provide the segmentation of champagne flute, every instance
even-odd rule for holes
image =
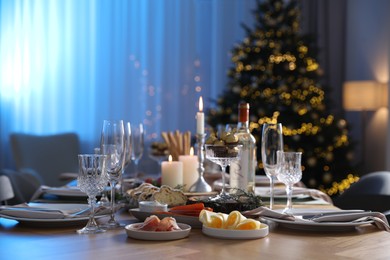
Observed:
[[[125,172],[131,161],[132,151],[132,141],[131,130],[131,126],[130,122],[126,122],[125,124],[124,122],[124,134],[125,150],[124,161],[123,159],[122,175],[120,181],[121,193],[124,194],[126,190],[124,179],[127,177],[126,172]]]
[[[223,197],[229,195],[226,191],[225,186],[226,182],[225,181],[226,167],[230,165],[232,161],[239,160],[241,155],[241,151],[242,145],[234,144],[232,145],[226,144],[224,145],[205,145],[206,158],[211,161],[217,164],[221,167],[222,173],[222,188],[220,193],[218,197]]]
[[[286,207],[283,211],[283,213],[292,214],[292,197],[293,185],[301,180],[302,176],[301,164],[301,160],[302,152],[289,152],[277,151],[277,158],[278,170],[277,177],[279,181],[283,182],[286,186],[287,199],[287,203]]]
[[[96,195],[103,191],[106,186],[108,179],[106,172],[106,156],[102,155],[92,154],[84,154],[82,155],[78,155],[79,163],[79,173],[77,179],[77,185],[81,191],[87,194],[88,198],[88,202],[90,206],[90,213],[89,220],[85,227],[77,231],[77,233],[82,234],[92,234],[106,231],[103,229],[99,228],[94,218],[95,213],[95,209]]]
[[[277,173],[277,151],[283,151],[283,143],[282,126],[281,122],[276,124],[264,124],[262,131],[262,142],[261,146],[262,160],[264,169],[267,176],[270,180],[270,209],[272,209],[274,205],[274,185]]]
[[[115,220],[115,188],[122,175],[123,162],[125,154],[124,126],[124,125],[122,120],[114,121],[104,120],[103,125],[100,144],[101,146],[101,153],[107,156],[107,163],[106,167],[109,179],[111,190],[111,212],[110,219],[104,226],[104,228],[109,229],[118,228],[116,227],[124,226]]]
[[[100,206],[104,206],[105,207],[110,205],[110,201],[107,196],[106,191],[104,188],[103,191],[101,193],[101,197],[98,203],[96,203]],[[94,152],[96,155],[100,155],[101,154],[100,149],[100,147],[96,147],[98,148],[94,148]],[[107,179],[107,183],[108,185],[108,181]]]
[[[143,124],[141,123],[137,126],[133,126],[131,132],[132,130],[132,145],[131,158],[134,162],[135,168],[135,176],[136,180],[139,177],[138,168],[139,161],[141,158],[143,154],[144,150],[144,133]]]

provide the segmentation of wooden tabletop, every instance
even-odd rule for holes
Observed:
[[[327,232],[292,230],[271,225],[269,235],[264,238],[252,240],[227,240],[214,238],[204,235],[200,229],[192,229],[188,238],[172,241],[145,241],[128,238],[124,229],[113,230],[94,235],[78,235],[75,230],[81,227],[47,228],[42,228],[23,226],[14,221],[0,218],[0,259],[199,259],[304,259],[390,259],[390,233],[378,229],[370,224],[358,227],[354,230],[339,232]],[[118,215],[121,221],[127,224],[139,222],[126,211],[122,211]]]

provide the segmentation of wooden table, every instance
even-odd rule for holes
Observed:
[[[270,234],[265,238],[253,240],[225,240],[208,237],[202,234],[201,230],[197,229],[192,230],[189,237],[181,240],[160,242],[152,241],[144,241],[128,238],[124,229],[109,231],[95,235],[80,235],[75,232],[77,227],[59,228],[38,228],[19,225],[17,222],[0,218],[0,259],[150,259],[244,259],[364,259],[390,259],[390,233],[382,231],[371,225],[359,226],[356,230],[345,232],[322,232],[296,231],[278,227],[271,227]],[[127,224],[138,222],[127,211],[123,211],[117,215],[121,221]]]

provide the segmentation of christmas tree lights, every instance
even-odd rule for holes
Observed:
[[[317,51],[309,36],[299,34],[299,8],[296,0],[287,1],[279,0],[266,0],[259,3],[255,12],[256,20],[255,28],[244,27],[248,36],[233,48],[231,60],[233,64],[228,73],[230,80],[227,88],[216,103],[216,107],[208,111],[208,123],[213,126],[220,124],[233,123],[237,121],[237,104],[241,101],[245,101],[251,104],[250,129],[257,140],[258,148],[261,143],[261,128],[263,123],[278,122],[283,124],[285,150],[303,151],[302,163],[303,173],[302,181],[309,187],[319,188],[331,196],[340,194],[352,184],[358,180],[357,174],[352,166],[353,156],[353,144],[349,138],[348,125],[345,120],[329,112],[330,102],[325,94],[330,90],[319,82],[323,73],[319,64],[316,59]],[[258,151],[258,171],[262,171],[261,155]]]

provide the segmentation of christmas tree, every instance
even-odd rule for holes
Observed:
[[[319,53],[310,35],[299,34],[299,24],[300,10],[296,0],[287,1],[279,0],[267,0],[257,3],[257,9],[254,13],[256,18],[256,23],[253,29],[243,25],[247,35],[245,39],[232,50],[232,59],[233,65],[228,71],[229,82],[227,87],[219,99],[215,101],[216,106],[208,111],[208,122],[211,126],[237,122],[237,107],[240,101],[248,102],[251,106],[250,111],[250,128],[257,141],[258,173],[261,174],[262,168],[260,148],[261,140],[262,124],[269,122],[278,122],[283,124],[284,150],[303,151],[302,162],[303,174],[302,181],[307,186],[321,189],[331,196],[342,193],[352,183],[358,180],[357,174],[352,165],[353,155],[353,144],[350,140],[347,122],[343,119],[329,112],[330,101],[325,94],[330,90],[320,83],[322,71],[315,57]]]

